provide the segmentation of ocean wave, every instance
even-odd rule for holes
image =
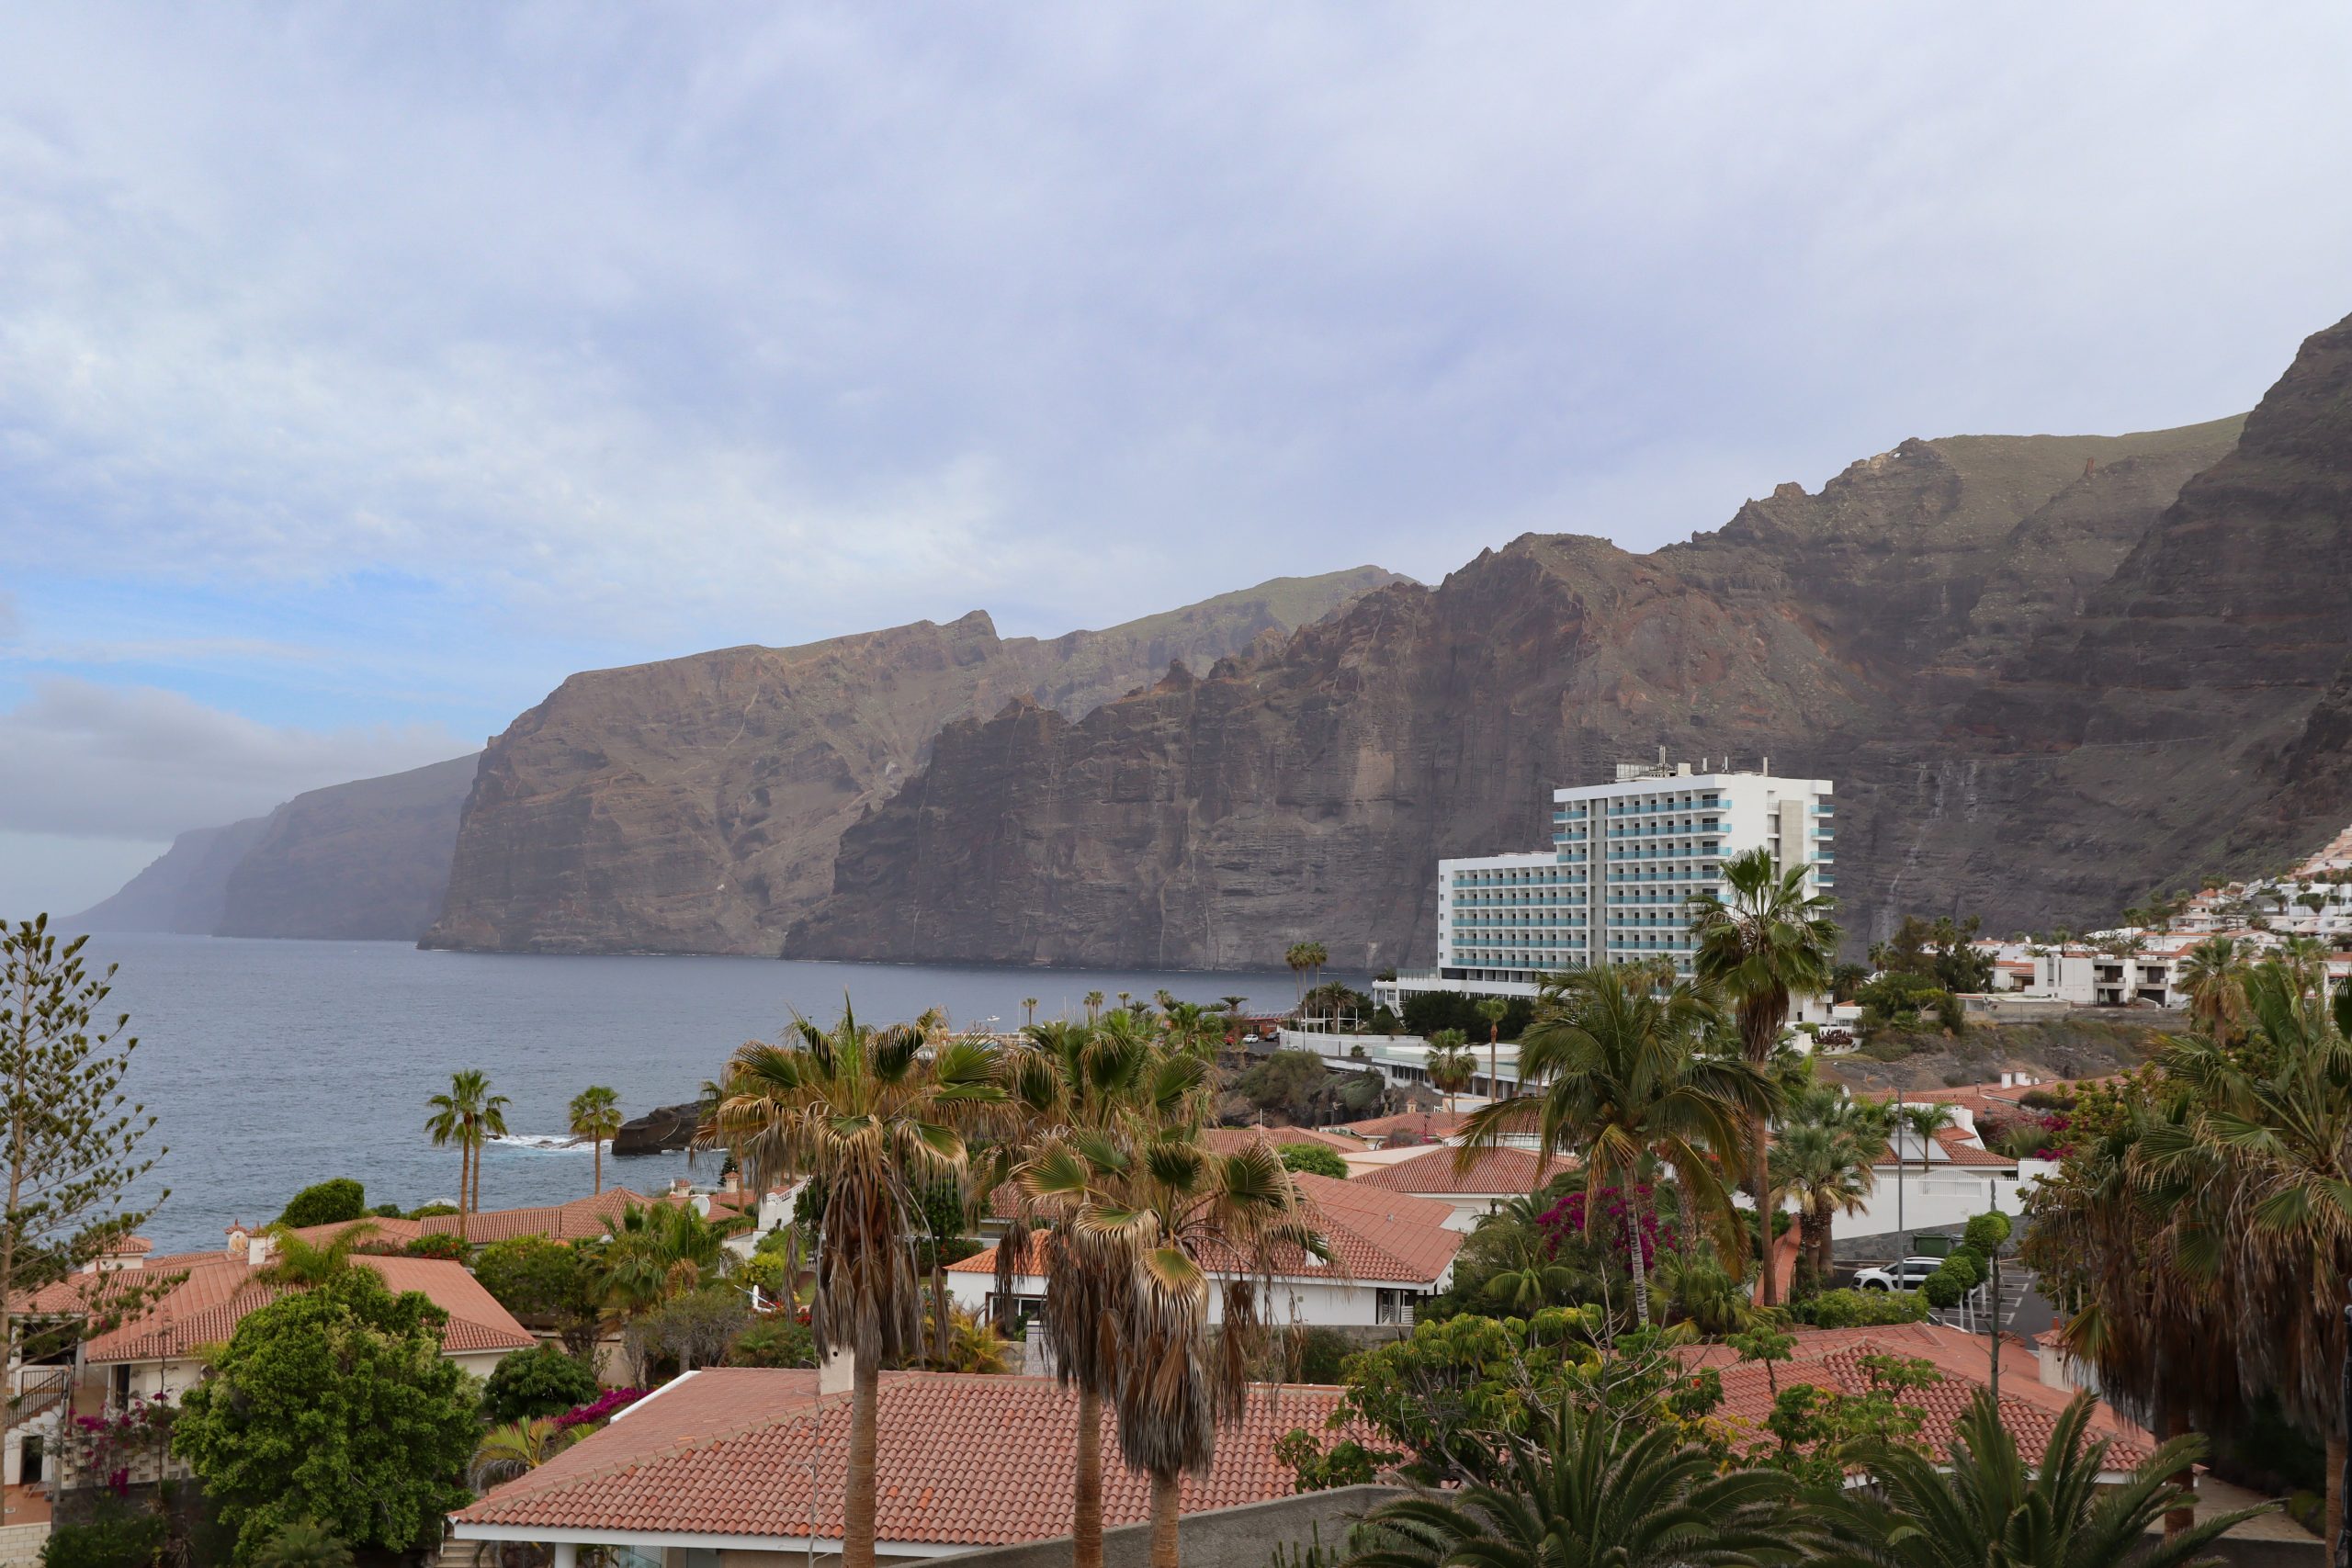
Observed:
[[[489,1138],[488,1143],[493,1146],[544,1152],[591,1152],[592,1145],[585,1140],[564,1134],[514,1134]]]

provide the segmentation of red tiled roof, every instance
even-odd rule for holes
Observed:
[[[1279,1270],[1283,1279],[1345,1279],[1351,1280],[1433,1285],[1442,1275],[1465,1238],[1443,1224],[1453,1209],[1442,1202],[1379,1190],[1361,1190],[1361,1183],[1300,1173],[1294,1178],[1313,1212],[1316,1227],[1324,1237],[1331,1256],[1329,1263],[1297,1256]],[[946,1267],[949,1273],[987,1274],[994,1273],[996,1251],[993,1247]],[[1223,1267],[1238,1268],[1237,1261],[1227,1258]]]
[[[791,1540],[841,1539],[848,1440],[846,1395],[816,1396],[814,1372],[720,1368],[698,1371],[673,1383],[588,1438],[451,1517],[460,1525],[526,1527],[565,1533],[660,1532]],[[1077,1398],[1049,1379],[907,1371],[881,1374],[876,1533],[883,1541],[972,1546],[1010,1544],[1069,1532]],[[1295,1475],[1272,1452],[1280,1437],[1297,1427],[1321,1435],[1341,1391],[1290,1384],[1253,1389],[1241,1422],[1218,1433],[1212,1469],[1182,1479],[1181,1506],[1188,1512],[1233,1506],[1290,1495]],[[1148,1516],[1148,1479],[1125,1467],[1113,1421],[1104,1424],[1104,1524],[1140,1522]]]
[[[243,1317],[284,1293],[280,1287],[261,1280],[244,1261],[223,1255],[205,1255],[209,1261],[187,1269],[183,1280],[130,1320],[87,1341],[85,1359],[93,1363],[177,1359],[190,1355],[198,1346],[227,1341]],[[377,1271],[394,1292],[418,1291],[450,1314],[443,1337],[444,1349],[452,1353],[527,1348],[537,1342],[460,1264],[445,1260],[363,1255],[354,1260]]]
[[[1923,1323],[1835,1330],[1798,1330],[1792,1359],[1778,1364],[1770,1377],[1758,1362],[1740,1363],[1731,1347],[1717,1345],[1692,1346],[1677,1352],[1688,1366],[1718,1368],[1724,1390],[1724,1415],[1753,1428],[1758,1440],[1767,1440],[1764,1423],[1774,1404],[1773,1380],[1782,1388],[1800,1382],[1857,1395],[1869,1393],[1871,1385],[1863,1360],[1873,1354],[1926,1359],[1940,1375],[1940,1382],[1902,1395],[1903,1402],[1925,1413],[1921,1437],[1938,1455],[1948,1455],[1953,1429],[1977,1391],[1989,1382],[1991,1353],[1984,1337]],[[2058,1417],[2073,1395],[2040,1383],[2037,1359],[2014,1338],[2003,1345],[2001,1415],[2029,1464],[2038,1464]],[[2101,1403],[2090,1425],[2090,1438],[2113,1439],[2106,1463],[2110,1470],[2127,1470],[2146,1459],[2156,1444],[2146,1431]]]
[[[1456,1171],[1458,1147],[1442,1145],[1420,1156],[1367,1168],[1351,1178],[1355,1184],[1408,1193],[1475,1195],[1530,1193],[1544,1181],[1574,1167],[1572,1162],[1563,1157],[1544,1163],[1535,1151],[1507,1146],[1478,1151],[1467,1170]]]
[[[1307,1144],[1331,1148],[1341,1153],[1361,1152],[1364,1146],[1362,1140],[1323,1129],[1295,1127],[1247,1127],[1235,1128],[1216,1127],[1203,1129],[1201,1142],[1212,1152],[1225,1156],[1241,1152],[1262,1140],[1277,1149],[1290,1144]]]

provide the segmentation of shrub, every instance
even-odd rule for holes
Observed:
[[[449,1203],[430,1203],[406,1213],[405,1218],[416,1220],[444,1215],[454,1215],[461,1213],[457,1206]]]
[[[387,1202],[376,1205],[368,1212],[371,1215],[383,1218],[403,1218],[402,1211],[397,1203]]]
[[[484,1383],[482,1400],[483,1414],[495,1425],[560,1415],[597,1397],[598,1383],[592,1368],[555,1347],[543,1345],[532,1349],[514,1351],[503,1358]]]
[[[603,1422],[645,1396],[646,1391],[635,1388],[606,1389],[592,1402],[554,1417],[557,1427],[565,1427]]]
[[[1957,1277],[1945,1269],[1940,1268],[1923,1281],[1917,1292],[1930,1307],[1948,1310],[1958,1305],[1965,1292]]]
[[[417,1236],[406,1244],[401,1251],[407,1256],[460,1262],[467,1257],[469,1249],[464,1241],[454,1234],[437,1233]]]
[[[810,1368],[817,1365],[812,1331],[791,1314],[779,1313],[759,1318],[734,1338],[724,1358],[729,1366],[762,1368]]]
[[[1929,1303],[1917,1293],[1848,1289],[1826,1291],[1796,1309],[1801,1319],[1819,1328],[1841,1328],[1921,1321]]]
[[[126,1515],[81,1525],[61,1525],[54,1527],[40,1555],[43,1568],[150,1568],[157,1560],[166,1534],[166,1521],[158,1515]]]
[[[1337,1150],[1323,1145],[1308,1143],[1290,1143],[1278,1145],[1278,1154],[1284,1167],[1294,1172],[1302,1172],[1344,1180],[1350,1173],[1344,1159]]]
[[[336,1178],[306,1187],[291,1199],[277,1221],[290,1228],[350,1222],[362,1218],[368,1212],[363,1184],[349,1178]]]
[[[2013,1228],[2010,1217],[2005,1213],[1995,1211],[1978,1214],[1969,1220],[1964,1229],[1963,1245],[1978,1254],[1988,1257],[1998,1250],[2010,1237]]]
[[[261,1545],[252,1559],[253,1568],[352,1568],[353,1554],[345,1543],[314,1521],[305,1518],[288,1521]]]

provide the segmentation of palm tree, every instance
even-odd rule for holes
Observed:
[[[854,1358],[842,1559],[845,1568],[873,1568],[875,1554],[878,1380],[884,1360],[921,1351],[921,1294],[914,1266],[916,1180],[961,1176],[967,1160],[962,1125],[1001,1100],[993,1050],[968,1040],[948,1039],[927,1048],[921,1032],[901,1025],[879,1031],[858,1023],[845,998],[842,1017],[830,1031],[797,1017],[781,1043],[749,1043],[736,1052],[728,1070],[725,1094],[703,1132],[707,1140],[729,1145],[758,1190],[771,1190],[796,1174],[822,1179],[825,1190],[810,1323],[820,1356],[846,1351]]]
[[[1104,993],[1098,989],[1087,992],[1082,999],[1087,1011],[1087,1017],[1089,1023],[1094,1022],[1101,1012],[1105,998]]]
[[[468,1482],[478,1494],[535,1470],[588,1434],[591,1425],[563,1426],[548,1416],[507,1423],[492,1428],[481,1439],[468,1468]]]
[[[1248,1396],[1250,1360],[1271,1327],[1267,1285],[1280,1261],[1325,1253],[1294,1179],[1268,1143],[1256,1142],[1231,1155],[1212,1154],[1198,1139],[1196,1097],[1176,1124],[1131,1122],[1127,1137],[1080,1134],[1049,1143],[1033,1158],[1023,1182],[1034,1196],[1072,1215],[1076,1233],[1126,1262],[1124,1311],[1114,1328],[1125,1361],[1116,1393],[1117,1429],[1127,1463],[1150,1476],[1151,1568],[1178,1568],[1179,1483],[1184,1472],[1203,1468],[1213,1455],[1216,1428],[1239,1417]],[[1219,1331],[1212,1341],[1208,1317],[1213,1279],[1218,1280]]]
[[[2184,957],[2179,981],[2188,998],[2188,1011],[2193,1023],[2214,1040],[2226,1043],[2239,1036],[2245,1013],[2242,983],[2251,965],[2248,953],[2235,938],[2215,935],[2195,943]]]
[[[1031,997],[1023,998],[1022,1004],[1024,1010],[1024,1028],[1034,1025],[1035,1010],[1039,1003],[1039,998]]]
[[[1092,1140],[1131,1138],[1137,1126],[1181,1124],[1189,1113],[1187,1102],[1205,1090],[1205,1066],[1195,1055],[1159,1052],[1142,1032],[1049,1025],[1037,1028],[1002,1061],[1002,1076],[1022,1152],[1061,1146],[1081,1160]],[[1134,1276],[1132,1262],[1115,1243],[1079,1228],[1080,1202],[1045,1203],[1050,1224],[1037,1250],[1035,1269],[1050,1281],[1040,1314],[1055,1351],[1056,1378],[1078,1392],[1073,1520],[1073,1568],[1101,1568],[1102,1558],[1102,1418],[1126,1362],[1121,1334]],[[1039,1206],[1030,1190],[1031,1163],[1024,1157],[1013,1186],[1020,1213],[998,1249],[999,1301],[1008,1299],[1014,1275],[1027,1269],[1027,1210]]]
[[[609,1305],[624,1318],[635,1317],[691,1292],[724,1268],[729,1256],[724,1242],[752,1223],[751,1216],[737,1214],[716,1220],[707,1218],[684,1202],[663,1201],[647,1205],[629,1203],[618,1217],[605,1219],[606,1240],[597,1258],[598,1274]]]
[[[1464,1037],[1461,1030],[1446,1029],[1434,1032],[1430,1037],[1425,1061],[1425,1069],[1431,1086],[1446,1096],[1446,1105],[1449,1114],[1454,1110],[1456,1093],[1470,1084],[1475,1074],[1475,1059],[1466,1048]]]
[[[2270,962],[2247,977],[2244,988],[2259,1047],[2241,1054],[2196,1037],[2176,1041],[2161,1057],[2167,1076],[2190,1089],[2195,1098],[2188,1117],[2150,1127],[2141,1143],[2153,1172],[2194,1179],[2216,1198],[2222,1220],[2182,1255],[2185,1266],[2212,1281],[2221,1299],[2230,1302],[2242,1383],[2275,1393],[2290,1420],[2327,1434],[2327,1539],[2333,1540],[2343,1517],[2342,1471],[2346,1457],[2339,1373],[2346,1350],[2340,1289],[2352,1269],[2352,987],[2338,992],[2329,1011],[2312,1009],[2283,965]]]
[[[311,1244],[285,1225],[273,1225],[265,1232],[272,1240],[270,1261],[254,1276],[264,1281],[297,1289],[307,1289],[321,1285],[355,1267],[350,1258],[361,1245],[379,1235],[379,1227],[371,1222],[361,1221],[344,1226],[324,1243]]]
[[[1782,1472],[1745,1468],[1720,1472],[1708,1449],[1688,1440],[1673,1421],[1632,1423],[1598,1402],[1588,1409],[1566,1409],[1549,1418],[1543,1439],[1515,1444],[1487,1464],[1488,1472],[1457,1492],[1416,1494],[1378,1506],[1363,1520],[1374,1546],[1346,1559],[1346,1568],[1749,1568],[1789,1561],[1802,1528],[1792,1510],[1794,1483]]]
[[[1617,1185],[1626,1196],[1637,1323],[1649,1323],[1649,1269],[1639,1183],[1655,1165],[1669,1168],[1678,1182],[1686,1215],[1714,1227],[1727,1257],[1736,1258],[1739,1224],[1721,1173],[1737,1174],[1745,1156],[1739,1119],[1768,1114],[1773,1093],[1761,1070],[1744,1059],[1697,1054],[1695,1039],[1714,1011],[1687,982],[1658,995],[1642,978],[1630,985],[1615,964],[1546,979],[1536,1019],[1521,1039],[1522,1085],[1540,1084],[1539,1136],[1542,1160],[1572,1151],[1583,1158],[1589,1213],[1597,1211],[1602,1188]],[[1521,1120],[1516,1105],[1498,1100],[1473,1112],[1464,1122],[1456,1169],[1466,1170],[1482,1149],[1498,1145]]]
[[[1479,1001],[1476,1008],[1478,1016],[1490,1025],[1488,1094],[1490,1099],[1502,1099],[1498,1077],[1498,1046],[1499,1026],[1509,1011],[1509,1003],[1501,998],[1487,998]]]
[[[507,1130],[503,1112],[510,1102],[507,1097],[491,1094],[486,1074],[471,1069],[453,1073],[450,1091],[427,1099],[435,1114],[428,1119],[427,1130],[435,1147],[456,1143],[461,1151],[461,1172],[458,1198],[460,1240],[470,1239],[467,1217],[479,1208],[481,1152],[489,1137],[504,1135]]]
[[[1306,989],[1305,976],[1313,966],[1310,943],[1297,942],[1290,945],[1285,953],[1285,964],[1294,973],[1296,996],[1295,1012],[1304,1010]]]
[[[1840,1088],[1821,1084],[1792,1097],[1770,1156],[1769,1172],[1775,1207],[1784,1194],[1796,1200],[1803,1252],[1819,1276],[1826,1279],[1831,1267],[1832,1224],[1836,1213],[1854,1213],[1864,1208],[1874,1187],[1874,1163],[1881,1144],[1877,1123]]]
[[[1835,899],[1804,890],[1808,866],[1800,863],[1778,870],[1769,851],[1761,846],[1724,862],[1720,873],[1730,895],[1693,894],[1688,903],[1688,927],[1695,941],[1694,971],[1700,981],[1719,989],[1732,1000],[1745,1058],[1760,1070],[1784,1030],[1793,995],[1828,991],[1833,957],[1841,934],[1830,916]],[[1746,1165],[1758,1213],[1760,1255],[1769,1258],[1770,1229],[1765,1188],[1768,1182],[1768,1114],[1760,1110],[1751,1115]],[[1759,1274],[1758,1303],[1772,1304],[1775,1286],[1769,1265]]]
[[[2102,1487],[2109,1441],[2086,1441],[2087,1424],[2098,1401],[2088,1391],[2077,1394],[2052,1426],[2040,1466],[2029,1471],[1988,1391],[1980,1389],[1956,1426],[1947,1465],[1914,1449],[1874,1446],[1863,1460],[1877,1486],[1847,1490],[1827,1506],[1861,1561],[1889,1568],[2183,1568],[2228,1529],[2268,1510],[2269,1505],[2217,1516],[2151,1544],[2147,1533],[2164,1514],[2182,1500],[2175,1481],[2202,1454],[2203,1440],[2191,1437],[2166,1441],[2119,1486]]]
[[[624,1122],[618,1109],[616,1091],[607,1086],[593,1086],[575,1096],[569,1105],[569,1132],[576,1138],[591,1138],[594,1147],[594,1183],[591,1194],[601,1194],[601,1152],[605,1143],[616,1135]]]
[[[1899,1217],[1908,1161],[1900,1134],[1906,1132],[1917,1140],[1922,1151],[1923,1179],[1928,1172],[1931,1147],[1938,1133],[1956,1124],[1954,1110],[1948,1102],[1908,1103],[1898,1100],[1883,1109],[1881,1113],[1888,1134],[1888,1141],[1896,1157],[1898,1213]],[[1906,1230],[1901,1245],[1907,1252],[1909,1236]]]

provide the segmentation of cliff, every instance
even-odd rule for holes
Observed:
[[[1148,682],[1171,660],[1199,667],[1315,620],[1394,578],[1364,567],[1317,578],[1284,579],[1131,624],[1051,639],[1003,638],[978,611],[944,626],[927,622],[788,649],[741,648],[572,677],[491,743],[463,814],[444,909],[424,938],[425,946],[563,953],[637,951],[775,954],[787,928],[830,893],[841,832],[921,769],[942,726],[1018,697],[1075,716]]]
[[[276,808],[259,837],[228,875],[216,935],[416,941],[437,914],[447,887],[459,814],[478,767],[479,755],[469,755],[403,773],[308,792]]]
[[[224,911],[229,876],[268,825],[268,818],[258,817],[221,826],[194,829],[177,835],[167,852],[141,871],[117,893],[86,910],[67,918],[66,926],[77,931],[153,931],[201,935],[213,934]]]
[[[1776,771],[1838,781],[1838,886],[1857,947],[1908,912],[1980,912],[1999,931],[2098,919],[2154,886],[2281,859],[2343,826],[2342,760],[2352,728],[2352,618],[2344,610],[2352,505],[2352,321],[2313,336],[2251,416],[2121,437],[1969,437],[1912,442],[1849,468],[1815,494],[1786,484],[1710,535],[1640,558],[1589,538],[1527,536],[1430,588],[1396,584],[1255,656],[1168,679],[1076,720],[1023,701],[948,727],[923,771],[842,836],[834,893],[790,932],[788,955],[1209,966],[1272,963],[1288,942],[1311,934],[1351,966],[1427,960],[1433,950],[1433,861],[1544,842],[1550,789],[1635,756],[1772,758]]]

